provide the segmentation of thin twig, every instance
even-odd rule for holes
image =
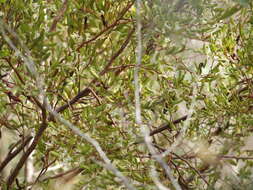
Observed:
[[[22,84],[24,85],[26,83],[24,81],[17,70],[12,64],[11,62],[11,58],[7,58],[3,59],[6,60],[6,61],[13,70]]]
[[[62,118],[56,111],[52,109],[45,94],[43,81],[40,76],[33,61],[29,51],[27,48],[18,37],[16,33],[14,32],[6,25],[0,19],[0,28],[6,42],[10,45],[12,49],[14,49],[17,55],[24,59],[26,65],[31,74],[35,79],[36,84],[41,95],[43,99],[43,105],[42,114],[42,123],[31,145],[21,158],[11,174],[7,180],[7,190],[10,190],[11,186],[13,182],[16,178],[20,170],[31,153],[34,150],[47,126],[46,118],[46,110],[50,112],[51,115],[74,132],[75,134],[79,136],[93,145],[105,163],[107,169],[114,173],[118,177],[121,179],[123,184],[130,190],[135,190],[135,188],[132,184],[127,177],[126,177],[115,167],[102,149],[98,142],[87,134],[81,132],[81,130],[68,121]],[[25,52],[25,55],[20,51],[6,35],[3,27],[9,31],[13,35],[18,38],[22,48]]]
[[[141,0],[137,0],[136,3],[137,27],[136,32],[137,38],[136,59],[136,64],[134,72],[134,76],[135,98],[135,115],[136,123],[140,128],[146,145],[153,158],[159,163],[164,170],[166,174],[169,178],[170,179],[172,184],[176,190],[182,190],[182,189],[174,177],[170,168],[165,162],[162,158],[162,156],[156,154],[156,151],[152,143],[150,134],[149,129],[147,126],[143,125],[141,115],[141,111],[140,90],[139,78],[138,74],[139,70],[142,60],[142,38],[141,31],[142,27],[141,20]]]
[[[6,157],[0,165],[0,173],[8,163],[21,151],[22,151],[25,146],[29,143],[32,138],[32,136],[28,136],[27,138],[26,136],[22,143],[15,151],[11,152],[8,153]]]
[[[160,133],[165,130],[170,130],[171,132],[172,128],[172,127],[170,123],[165,123],[167,124],[162,124],[161,126],[154,130],[150,132],[150,136],[152,136],[158,133]],[[176,120],[172,121],[172,122],[174,125],[180,123],[180,122],[185,120],[187,119],[187,115],[184,116]]]
[[[172,154],[176,156],[178,158],[183,161],[193,170],[199,175],[202,180],[203,178],[203,180],[209,187],[209,184],[199,171],[195,168],[186,160],[175,153],[172,152]]]
[[[92,94],[95,98],[99,104],[100,106],[102,104],[100,99],[96,93],[93,89],[89,87],[90,90]]]
[[[37,133],[34,138],[33,142],[32,143],[27,150],[22,156],[21,158],[14,169],[10,174],[7,180],[7,190],[10,190],[11,186],[15,180],[19,172],[28,158],[32,152],[36,147],[39,142],[40,139],[43,133],[47,127],[46,116],[46,111],[45,109],[42,113],[42,117],[43,119],[40,127]]]
[[[56,17],[55,17],[51,26],[49,32],[51,32],[55,31],[57,24],[62,18],[63,17],[65,12],[66,12],[68,3],[68,0],[64,0],[63,4],[61,8],[58,12]]]
[[[40,172],[39,173],[37,177],[33,183],[33,185],[37,183],[41,177],[43,175],[47,172],[48,168],[56,162],[56,159],[55,159],[49,163],[46,164],[45,162],[44,165]]]
[[[56,112],[60,113],[61,112],[68,108],[70,106],[76,103],[77,101],[85,96],[89,95],[91,92],[89,87],[96,82],[97,82],[98,79],[96,78],[92,80],[85,89],[81,91],[74,97],[65,104],[61,106],[56,109]],[[106,73],[107,73],[110,68],[110,67],[115,60],[123,51],[127,46],[130,41],[132,34],[133,36],[134,30],[133,28],[128,35],[126,39],[123,44],[122,44],[120,48],[111,58],[108,63],[105,67],[99,74],[101,76],[102,76]],[[52,119],[51,117],[50,119]]]
[[[44,178],[42,181],[46,181],[52,179],[60,178],[71,173],[79,173],[83,171],[85,169],[81,168],[77,167],[78,168],[74,168],[64,172],[57,174],[56,175]]]
[[[126,13],[131,7],[133,4],[133,2],[130,2],[122,11],[120,14],[119,18],[113,23],[104,29],[92,38],[90,40],[84,41],[78,46],[77,51],[81,51],[79,50],[85,45],[95,40],[100,37],[100,36],[106,32],[110,29],[118,25],[118,24],[122,24],[118,22],[123,18],[123,17]]]
[[[245,160],[253,159],[253,157],[247,156],[240,156],[228,155],[224,155],[222,156],[218,156],[218,158],[231,159],[238,159],[236,160],[240,159]]]
[[[102,149],[98,142],[94,139],[90,137],[90,135],[81,132],[81,130],[76,127],[71,123],[68,121],[64,119],[55,111],[47,104],[47,110],[60,122],[72,130],[75,134],[79,136],[83,139],[87,141],[92,144],[97,151],[100,156],[103,160],[105,164],[102,165],[107,166],[104,168],[106,168],[112,172],[118,177],[121,179],[123,184],[130,190],[135,190],[135,188],[132,184],[127,177],[126,177],[115,167]]]
[[[132,28],[132,31],[131,29],[126,39],[123,43],[120,48],[111,58],[106,66],[99,74],[101,76],[108,72],[109,69],[112,64],[118,56],[122,53],[129,43],[133,34],[135,30],[135,28]]]

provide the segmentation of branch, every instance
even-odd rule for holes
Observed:
[[[228,155],[224,155],[222,156],[218,156],[218,158],[223,159],[238,159],[236,160],[240,159],[245,160],[253,159],[253,157],[247,156],[240,156]]]
[[[67,9],[68,0],[64,0],[63,4],[61,8],[58,12],[56,17],[55,17],[51,26],[49,32],[51,32],[55,31],[57,23],[61,20],[63,16]]]
[[[19,172],[22,168],[29,156],[36,147],[39,142],[40,139],[43,133],[47,127],[46,116],[46,111],[45,108],[42,112],[42,115],[43,119],[40,127],[37,133],[34,138],[33,142],[32,143],[25,153],[24,153],[14,169],[9,176],[7,180],[7,190],[10,190],[11,188],[11,186],[15,180]]]
[[[56,160],[55,158],[52,162],[48,163],[48,161],[45,162],[44,160],[43,167],[44,168],[42,168],[34,182],[31,184],[33,185],[37,183],[43,174],[44,175],[48,170],[48,168],[56,162]]]
[[[150,136],[152,136],[158,133],[160,133],[165,130],[167,129],[171,131],[172,130],[171,128],[171,124],[169,123],[164,123],[166,124],[162,124],[161,126],[154,130],[150,132]],[[234,92],[232,92],[230,97],[229,98],[229,102],[231,102],[233,98],[233,96],[240,94],[248,89],[248,86],[247,86],[245,87],[244,87],[240,89],[233,93]],[[187,115],[184,116],[176,120],[172,121],[172,122],[174,125],[180,123],[180,122],[185,120],[187,119]],[[212,135],[216,136],[220,134],[224,129],[223,129],[220,127],[216,129],[212,134]],[[226,129],[228,126],[225,127],[225,128]],[[204,109],[206,108],[201,108]],[[229,94],[227,95],[229,96]]]
[[[32,138],[32,136],[27,136],[29,137],[25,137],[24,141],[22,143],[16,150],[12,152],[10,151],[7,155],[3,162],[0,165],[0,173],[8,163],[22,150],[23,150],[24,147],[29,143]]]
[[[25,85],[25,83],[21,76],[17,70],[11,63],[11,58],[6,58],[3,60],[7,60],[6,61],[13,70],[22,84]]]
[[[128,35],[125,41],[117,52],[113,55],[104,69],[99,73],[100,75],[101,76],[108,72],[108,71],[110,67],[114,61],[123,51],[127,46],[130,41],[131,37],[133,34],[135,30],[135,28],[132,28],[132,29]]]
[[[9,27],[5,25],[0,18],[0,29],[4,37],[7,42],[16,52],[16,54],[23,58],[28,69],[35,79],[38,88],[43,99],[43,106],[42,115],[42,123],[31,145],[21,158],[11,174],[7,180],[7,190],[10,190],[11,186],[13,182],[17,176],[20,170],[23,166],[26,160],[35,148],[39,141],[43,133],[47,127],[46,116],[46,108],[50,113],[50,114],[60,122],[68,127],[77,135],[81,137],[93,145],[105,163],[108,169],[121,179],[123,184],[130,190],[135,190],[135,187],[131,183],[127,177],[126,177],[115,167],[102,149],[98,142],[87,134],[82,133],[79,129],[68,121],[64,119],[55,111],[52,108],[49,104],[43,88],[43,81],[40,80],[40,76],[36,69],[35,64],[32,59],[29,51],[24,44],[20,40],[21,46],[24,49],[27,56],[23,55],[6,35],[3,26],[10,32],[16,36],[16,33],[12,31]],[[98,79],[93,79],[94,82]]]
[[[95,40],[100,37],[100,36],[106,32],[110,29],[114,27],[119,24],[120,24],[119,22],[123,17],[128,10],[130,9],[134,2],[129,3],[125,8],[124,8],[120,14],[119,18],[113,23],[104,29],[92,38],[90,40],[84,41],[80,44],[76,50],[79,51],[80,51],[81,48],[85,45]]]
[[[167,124],[163,124],[158,128],[150,132],[150,136],[152,136],[158,133],[160,133],[165,130],[167,129],[171,131],[172,130],[171,127],[172,127],[170,123],[165,123]],[[174,125],[180,123],[180,122],[185,120],[187,119],[187,115],[184,116],[176,120],[172,121],[172,122]]]
[[[78,174],[84,170],[83,168],[77,168],[79,167],[75,168],[74,168],[64,172],[57,174],[56,175],[44,178],[42,181],[46,181],[52,179],[60,178],[66,175],[68,175],[72,173],[73,173],[71,176],[75,174],[77,175]]]
[[[191,165],[188,161],[176,154],[172,152],[172,154],[176,156],[178,158],[183,161],[192,169],[197,173],[200,177],[207,185],[208,187],[209,185],[209,184],[199,171]]]
[[[249,159],[247,160],[253,159],[253,157],[251,156],[243,156],[227,155],[219,155],[218,154],[217,159],[235,159],[239,160],[240,159],[245,160]],[[180,158],[176,157],[172,157],[173,161],[175,159],[181,159],[181,158],[190,160],[191,159],[196,159],[197,157],[197,155],[193,154],[194,155],[181,156]],[[173,152],[172,154],[174,154]]]
[[[24,85],[25,85],[25,82],[17,70],[12,64],[11,62],[11,58],[4,58],[4,59],[9,65],[17,76],[20,82]],[[37,105],[42,111],[43,107],[37,98],[33,96],[28,96],[27,94],[23,93],[22,94],[26,97],[27,97],[29,101],[30,101],[36,105]]]
[[[56,107],[56,112],[59,113],[63,111],[67,108],[74,104],[75,103],[80,99],[90,94],[90,92],[91,92],[89,87],[87,87],[85,89],[81,91],[67,103],[57,108]],[[93,81],[91,83],[95,82],[95,80],[91,80]],[[87,85],[89,86],[91,84]],[[52,119],[51,117],[50,121]]]
[[[69,107],[77,102],[77,101],[85,96],[89,95],[91,92],[90,88],[89,87],[90,85],[96,83],[98,79],[96,78],[92,80],[85,89],[81,91],[67,103],[61,106],[56,109],[56,112],[59,113],[63,111]],[[127,46],[130,41],[131,37],[132,36],[134,32],[134,28],[133,28],[128,35],[126,39],[120,48],[111,58],[108,63],[105,67],[99,74],[101,76],[102,76],[109,71],[110,67],[115,60],[123,51]],[[53,119],[52,116],[51,116],[49,120],[51,120]]]

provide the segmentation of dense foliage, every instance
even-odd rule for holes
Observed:
[[[76,134],[46,110],[37,81],[43,81],[43,88],[51,106],[63,118],[69,121],[83,133],[87,133],[98,142],[114,166],[128,178],[136,189],[162,189],[161,184],[171,189],[178,189],[173,182],[146,147],[140,128],[135,121],[135,100],[134,71],[136,60],[136,20],[138,12],[135,6],[135,1],[127,0],[76,0],[72,1],[64,0],[0,0],[0,126],[1,132],[0,175],[2,189],[60,189],[63,185],[67,189],[127,189],[117,174],[109,170],[94,146]],[[248,0],[147,0],[142,2],[140,11],[142,44],[142,63],[139,69],[142,124],[149,128],[153,146],[157,153],[167,152],[163,159],[169,167],[181,189],[252,189],[253,140],[252,133],[252,106],[253,90],[252,86],[253,28],[252,2]],[[35,76],[27,66],[30,57],[34,62],[39,75]]]

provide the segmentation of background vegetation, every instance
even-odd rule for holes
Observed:
[[[253,189],[252,176],[253,143],[252,130],[252,106],[253,90],[252,86],[253,28],[252,2],[248,0],[150,0],[142,1],[139,10],[135,1],[127,0],[116,1],[112,0],[63,0],[0,0],[0,127],[1,131],[0,168],[1,189],[81,189],[85,190],[104,189],[162,189]],[[142,64],[136,67],[137,42],[136,25],[141,26]],[[140,91],[142,124],[136,124],[135,105],[136,93]],[[141,128],[147,128],[152,142],[144,140]],[[140,90],[134,85],[134,69],[138,71]],[[100,146],[106,155],[101,152]]]

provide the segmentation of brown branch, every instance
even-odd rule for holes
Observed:
[[[12,152],[13,148],[12,149],[7,155],[3,162],[0,165],[0,173],[10,161],[22,150],[23,150],[24,147],[29,143],[32,138],[32,136],[28,136],[27,138],[26,136],[22,143],[16,150]]]
[[[72,177],[73,176],[75,176],[84,170],[83,168],[77,168],[79,167],[75,168],[74,168],[64,172],[58,174],[53,176],[48,177],[43,179],[42,181],[47,181],[45,180],[60,178],[64,176],[68,175]]]
[[[100,106],[102,104],[98,96],[94,90],[90,88],[89,88],[92,94],[99,104]]]
[[[95,91],[94,91],[90,88],[92,94],[97,101],[99,105],[102,105],[102,103]],[[107,113],[106,113],[114,126],[116,126],[116,124],[111,115],[108,111]]]
[[[253,159],[253,157],[249,156],[243,156],[227,155],[219,155],[218,154],[217,159],[237,159],[237,160],[241,159],[245,160],[249,159]],[[186,159],[193,159],[197,158],[197,155],[193,154],[194,155],[181,156],[181,158]],[[177,157],[176,157],[172,157],[172,159],[181,159]]]
[[[100,37],[100,36],[106,32],[110,29],[121,23],[118,22],[123,18],[123,17],[129,9],[130,9],[134,2],[130,2],[122,11],[119,15],[120,15],[118,19],[113,23],[104,29],[92,38],[90,40],[84,41],[78,46],[77,51],[78,51],[85,45],[95,40]]]
[[[246,160],[253,159],[253,157],[248,156],[250,157],[246,156],[240,156],[228,155],[224,155],[222,156],[218,156],[218,158],[223,159],[235,159],[240,160],[238,159]]]
[[[243,156],[226,155],[220,155],[216,157],[219,159],[233,159],[240,160],[238,159],[248,160],[248,159],[252,160],[253,158],[253,157]],[[178,157],[175,153],[171,153],[175,155],[176,156],[172,157],[173,161],[175,159],[180,159],[186,162],[187,163],[185,159],[193,159],[197,158],[197,155],[193,155],[187,156]],[[198,169],[196,169],[196,173],[198,170],[198,175],[202,176],[201,173],[205,172],[208,168],[209,170],[210,165],[209,164],[205,164]],[[191,176],[186,180],[188,184],[189,183],[194,179],[194,178],[193,174],[192,176]]]
[[[172,130],[171,126],[172,127],[170,123],[164,123],[166,124],[162,124],[161,126],[154,130],[150,132],[150,136],[152,136],[158,133],[160,133],[165,130],[168,129],[170,131]],[[239,95],[243,92],[247,90],[248,90],[248,86],[244,87],[238,90],[234,93],[232,91],[231,95],[228,100],[230,101],[228,102],[231,102],[233,98],[233,96],[238,95]],[[228,125],[226,126],[224,127],[226,128],[220,128],[222,127],[217,128],[212,134],[213,136],[217,136],[218,135],[223,131],[229,127]],[[186,115],[182,117],[176,120],[175,120],[172,122],[174,125],[181,122],[182,121],[186,120],[187,119],[187,115]],[[204,107],[203,109],[205,109]]]
[[[24,86],[25,84],[25,82],[15,67],[12,65],[11,60],[10,58],[5,58],[4,60],[7,62],[17,76],[20,81]],[[43,108],[42,104],[41,104],[37,98],[33,96],[29,96],[24,93],[21,93],[26,97],[27,97],[29,101],[30,101],[36,105],[42,110]]]
[[[185,180],[179,170],[178,166],[172,161],[169,162],[174,166],[176,171],[177,171],[178,175],[179,175],[178,182],[181,188],[182,186],[182,189],[184,189],[188,190],[189,188]]]
[[[9,75],[6,73],[2,75],[0,75],[0,79],[2,79],[7,76]]]
[[[63,4],[61,8],[58,12],[56,17],[55,17],[51,26],[49,32],[51,32],[55,31],[57,23],[61,20],[63,16],[67,9],[68,0],[64,0]]]
[[[199,170],[193,167],[186,159],[189,159],[196,158],[196,155],[186,156],[188,157],[180,156],[178,155],[172,152],[171,151],[172,156],[173,154],[174,156],[169,157],[174,160],[179,159],[183,161],[192,169],[202,178],[205,183],[209,186],[209,184],[206,180],[202,175],[201,173],[202,173],[209,168],[209,164],[206,164],[202,166]],[[187,185],[189,182],[193,180],[194,175],[190,176],[187,180],[183,180],[186,182],[188,183],[183,183],[183,185]],[[163,152],[167,151],[165,150],[167,149],[162,148],[155,144],[154,143],[154,147],[155,147]],[[172,161],[171,162],[175,167],[177,171],[177,168],[175,164],[174,165]],[[179,171],[178,170],[179,176],[181,176]]]
[[[204,164],[198,169],[199,173],[203,173],[210,168],[210,165],[208,164]],[[194,175],[189,176],[186,180],[188,182],[186,183],[191,183],[194,179]]]
[[[178,155],[174,153],[171,153],[174,155],[178,158],[186,163],[190,168],[196,172],[205,183],[209,186],[209,184],[199,171],[195,168],[186,160]]]
[[[81,91],[67,103],[62,106],[61,106],[56,109],[56,112],[60,113],[60,112],[64,111],[64,110],[72,105],[77,102],[77,101],[85,96],[89,95],[91,91],[89,87],[90,86],[99,80],[96,78],[92,80],[85,89]],[[115,60],[123,51],[127,46],[130,41],[131,37],[136,29],[133,28],[128,35],[126,39],[123,44],[122,44],[120,48],[111,58],[108,63],[105,67],[99,74],[101,76],[102,76],[109,71],[110,67]],[[53,116],[52,115],[49,119],[49,120],[53,120]]]
[[[35,184],[39,181],[40,177],[46,173],[49,167],[55,163],[57,159],[54,159],[53,161],[49,163],[45,163],[45,161],[43,165],[44,165],[36,179],[33,184]]]
[[[90,90],[89,87],[87,87],[85,89],[81,91],[67,103],[57,108],[56,107],[56,112],[60,113],[61,112],[65,110],[65,109],[69,107],[75,103],[80,99],[90,94]],[[93,79],[91,83],[95,82],[96,80]],[[48,119],[51,120],[52,120],[52,118]],[[89,86],[91,84],[87,85]]]
[[[123,51],[127,46],[130,41],[131,37],[133,34],[135,30],[135,28],[132,28],[132,29],[128,35],[125,41],[117,52],[113,55],[104,69],[99,73],[100,75],[101,76],[108,72],[108,71],[110,67],[114,61]]]
[[[23,85],[25,85],[25,82],[24,81],[17,70],[11,63],[11,58],[5,58],[5,59],[8,64],[13,70]]]
[[[167,129],[171,131],[172,130],[171,126],[172,127],[170,123],[165,123],[167,124],[162,124],[161,126],[154,130],[150,132],[150,136],[152,136],[158,133],[160,133],[165,130]],[[187,119],[187,115],[184,116],[176,120],[172,121],[172,122],[174,125],[180,123],[180,122],[185,120]]]
[[[10,190],[12,185],[16,178],[19,172],[22,168],[28,158],[32,152],[36,147],[39,142],[40,138],[42,137],[43,133],[47,127],[46,116],[46,111],[44,108],[42,111],[42,122],[40,127],[37,133],[34,138],[33,142],[32,143],[25,153],[22,156],[16,166],[10,174],[7,180],[7,190]]]

